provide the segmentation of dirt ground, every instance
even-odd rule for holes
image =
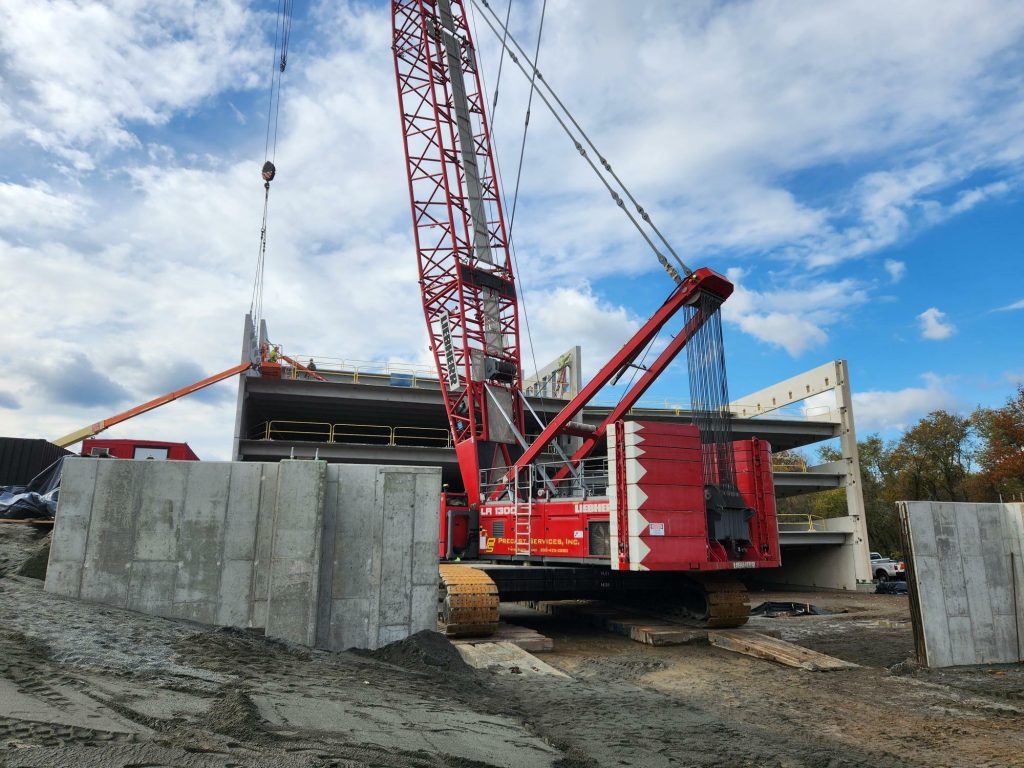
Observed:
[[[505,608],[507,620],[534,628],[554,639],[556,649],[541,656],[570,679],[471,670],[444,638],[429,632],[374,653],[325,653],[273,643],[255,634],[203,627],[55,597],[43,591],[41,582],[15,572],[40,544],[21,525],[0,528],[0,766],[105,766],[128,768],[232,766],[431,768],[674,766],[851,768],[855,766],[1024,766],[1024,667],[1012,666],[926,671],[907,661],[913,647],[905,597],[827,593],[753,594],[751,600],[795,600],[847,612],[826,616],[754,619],[756,625],[780,630],[784,638],[862,665],[859,669],[825,673],[805,672],[698,644],[656,648],[514,606]]]

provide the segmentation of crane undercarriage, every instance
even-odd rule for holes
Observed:
[[[655,578],[638,578],[639,574],[617,574],[618,578],[610,578],[610,572],[593,566],[549,565],[496,565],[484,560],[468,563],[443,563],[440,567],[438,614],[440,627],[449,637],[485,637],[495,633],[499,620],[499,608],[501,600],[532,603],[547,600],[574,599],[599,599],[627,605],[649,605],[652,611],[672,614],[681,618],[683,622],[711,628],[728,628],[742,626],[749,618],[750,608],[746,586],[732,574],[654,574]]]

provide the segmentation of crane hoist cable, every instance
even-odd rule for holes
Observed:
[[[536,68],[534,68],[530,77],[530,87],[526,109],[515,184],[512,207],[510,213],[508,228],[508,235],[511,239],[514,224],[523,166],[527,133],[529,126],[533,96],[536,90]],[[539,58],[540,48],[546,10],[547,0],[543,0],[533,61],[537,62]]]
[[[257,325],[262,317],[265,266],[270,183],[276,177],[276,168],[275,164],[282,85],[282,76],[286,69],[291,30],[293,0],[278,0],[278,5],[269,92],[264,163],[261,171],[265,192],[260,234],[260,241],[250,307],[250,314]]]
[[[505,50],[504,41],[499,53],[499,60],[491,110],[491,124],[493,125],[495,118],[504,59]],[[510,18],[512,4],[512,0],[508,0],[505,21],[505,29],[508,30]],[[474,27],[474,39],[479,39],[476,35],[475,17],[473,21]]]
[[[632,203],[639,217],[651,230],[687,275],[693,272],[681,259],[644,209],[618,176],[570,111],[546,81],[533,60],[511,34],[491,7],[488,0],[470,0],[473,6],[480,10],[485,22],[499,41],[513,63],[529,78],[539,83],[537,94],[570,139],[579,153],[593,170],[614,200],[651,248],[667,273],[678,283],[683,280],[645,229],[627,207],[623,195]],[[583,141],[589,146],[600,162],[600,168],[583,146]]]

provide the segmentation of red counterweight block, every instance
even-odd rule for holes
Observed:
[[[765,567],[778,565],[778,545],[769,446],[764,440],[736,441],[737,483],[746,503],[756,512],[750,521],[750,544],[737,556],[728,556],[720,543],[709,542],[699,430],[694,425],[653,422],[620,421],[609,427],[609,473],[611,561],[612,569],[678,571]]]
[[[709,559],[699,430],[694,425],[653,422],[621,421],[609,426],[609,487],[611,499],[610,536],[612,543],[612,568],[618,570],[659,570],[674,571],[699,569]]]
[[[744,559],[754,561],[757,567],[777,567],[781,565],[770,443],[758,438],[733,442],[737,486],[746,503],[755,513],[750,522],[751,545]]]

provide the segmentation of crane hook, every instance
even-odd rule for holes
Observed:
[[[276,166],[269,160],[264,163],[262,170],[262,177],[265,182],[265,187],[269,187],[269,183],[275,178],[276,172]]]

